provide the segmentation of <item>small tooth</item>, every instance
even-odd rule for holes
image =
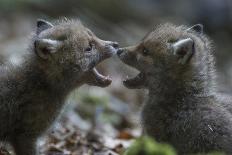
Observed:
[[[127,74],[126,79],[129,79],[129,76]]]

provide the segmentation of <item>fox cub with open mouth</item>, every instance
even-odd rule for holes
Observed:
[[[52,123],[60,112],[65,102],[67,95],[74,89],[84,84],[88,84],[96,86],[105,87],[111,83],[111,79],[102,75],[94,67],[102,61],[116,53],[118,46],[117,42],[104,41],[95,36],[90,30],[82,25],[80,21],[64,20],[55,25],[43,20],[38,20],[37,25],[37,30],[32,40],[31,46],[24,58],[23,63],[17,66],[10,64],[5,65],[0,68],[0,126],[0,140],[10,142],[15,150],[16,155],[36,155],[36,150],[35,145],[37,137],[41,135]]]
[[[177,26],[170,24],[165,24],[159,26],[151,32],[145,36],[143,40],[136,45],[120,49],[117,53],[120,59],[126,64],[139,70],[140,72],[137,76],[131,79],[127,79],[123,82],[125,86],[132,89],[139,88],[145,88],[149,90],[148,100],[143,104],[141,120],[143,128],[145,133],[153,137],[160,142],[166,142],[172,144],[177,150],[179,154],[185,154],[201,152],[220,151],[232,154],[232,113],[224,106],[227,101],[222,99],[218,93],[216,93],[215,78],[214,58],[212,54],[211,42],[203,33],[203,27],[200,23],[190,28],[183,26]]]

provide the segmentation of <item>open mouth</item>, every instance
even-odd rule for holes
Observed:
[[[103,74],[99,73],[97,69],[96,68],[95,66],[91,71],[91,77],[92,75],[91,80],[92,81],[88,84],[101,87],[106,87],[111,84],[112,80],[109,76],[101,75]]]
[[[106,87],[110,85],[112,81],[112,79],[108,76],[103,75],[100,73],[99,72],[94,66],[96,66],[96,64],[100,63],[106,59],[111,57],[117,53],[118,47],[118,43],[114,42],[113,41],[112,45],[107,46],[106,49],[106,50],[102,56],[98,63],[94,63],[92,64],[93,68],[90,70],[90,74],[88,75],[90,75],[88,79],[88,84],[90,85],[102,87]]]
[[[143,72],[141,72],[136,76],[132,78],[127,77],[123,82],[124,86],[130,89],[139,89],[144,87],[145,86],[146,78],[146,74]],[[117,52],[117,54],[120,60],[129,66],[133,67],[134,66],[130,64],[134,64],[134,62],[130,63],[129,62],[130,58],[128,58],[128,56],[124,50],[123,48],[119,48]]]
[[[123,81],[124,86],[131,89],[142,88],[144,86],[146,78],[145,73],[141,72],[138,74],[138,75],[132,78],[127,77],[126,80]]]

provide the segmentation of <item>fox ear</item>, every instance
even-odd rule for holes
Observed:
[[[187,29],[187,31],[194,31],[200,34],[203,34],[203,25],[201,24],[197,24]]]
[[[36,34],[38,35],[43,31],[52,27],[54,26],[49,22],[42,19],[37,19],[37,27]]]
[[[182,64],[186,64],[190,59],[192,56],[194,52],[194,41],[190,38],[186,38],[188,39],[183,39],[178,41],[175,43],[170,46],[172,46],[172,50],[174,55],[178,56],[179,60],[178,58],[178,63]]]
[[[62,42],[60,41],[48,39],[37,39],[34,43],[35,51],[37,55],[43,59],[48,59],[49,55],[51,55],[53,53],[57,52],[58,49],[62,46]]]

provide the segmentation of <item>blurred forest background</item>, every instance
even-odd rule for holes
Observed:
[[[20,64],[20,57],[27,48],[31,32],[35,30],[36,23],[36,19],[41,18],[52,22],[65,17],[69,18],[78,19],[78,18],[98,36],[105,40],[119,41],[121,47],[130,45],[137,42],[156,25],[167,22],[171,22],[178,25],[184,24],[190,26],[199,23],[203,24],[205,33],[209,35],[215,44],[215,49],[216,63],[218,74],[218,81],[220,85],[220,92],[232,93],[232,0],[196,0],[192,1],[184,0],[0,0],[0,49],[1,61],[10,61]],[[121,154],[131,143],[131,139],[138,137],[141,133],[139,122],[139,110],[146,94],[145,90],[130,90],[123,87],[121,80],[127,75],[132,76],[136,74],[135,70],[124,65],[115,56],[98,66],[104,74],[109,74],[113,79],[112,85],[106,89],[94,87],[84,86],[70,95],[68,102],[70,103],[64,111],[64,115],[59,120],[51,130],[39,143],[41,153],[57,152],[61,154],[73,155],[86,154],[106,154],[110,152],[113,154]]]

